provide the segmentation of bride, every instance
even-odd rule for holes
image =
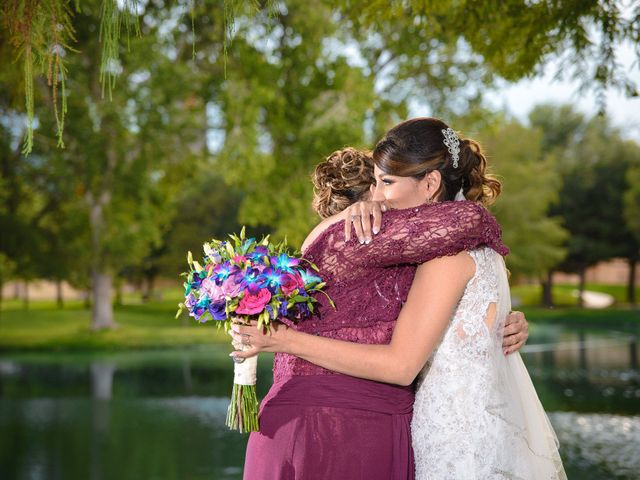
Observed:
[[[506,270],[501,256],[486,246],[431,260],[419,266],[407,298],[388,345],[363,345],[311,335],[282,326],[266,334],[252,327],[234,326],[236,340],[251,345],[251,349],[233,354],[241,358],[262,351],[286,352],[340,373],[387,383],[409,385],[418,377],[411,429],[417,479],[566,479],[558,452],[556,438],[519,355],[504,356],[502,349],[503,320],[511,308]],[[460,140],[447,125],[436,119],[422,118],[404,122],[388,132],[373,152],[375,180],[374,200],[383,200],[390,208],[403,209],[453,196],[458,191],[457,199],[496,197],[501,185],[484,173],[486,161],[477,143],[469,139]],[[358,205],[349,210],[354,220],[367,210]]]

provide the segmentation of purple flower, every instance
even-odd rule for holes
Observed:
[[[271,265],[275,268],[289,272],[293,272],[293,267],[297,266],[300,262],[300,260],[289,256],[282,252],[279,256],[275,257],[270,257]]]
[[[200,292],[205,295],[213,301],[217,302],[224,299],[225,294],[223,289],[220,285],[219,287],[212,278],[205,278],[202,282],[200,289]]]
[[[286,278],[284,272],[280,270],[269,267],[262,272],[262,276],[264,280],[266,286],[272,293],[276,293],[278,289],[284,282]]]
[[[287,306],[288,308],[288,301],[284,299],[278,308],[278,315],[282,317],[286,317],[288,312]]]
[[[226,320],[227,316],[225,310],[225,303],[223,300],[222,302],[212,303],[209,305],[208,310],[214,320]]]
[[[228,261],[221,264],[216,265],[213,271],[216,281],[216,283],[220,284],[230,276],[240,271],[240,269],[237,265],[233,265]]]
[[[257,246],[252,253],[251,253],[247,256],[252,262],[257,263],[263,263],[263,258],[268,255],[268,250],[266,247],[262,246]]]
[[[297,315],[295,315],[299,318],[304,318],[309,317],[311,313],[306,303],[298,303],[296,304],[297,310]]]
[[[197,301],[195,296],[192,292],[186,297],[185,302],[185,307],[186,307],[191,311],[194,306],[196,305]]]
[[[196,321],[201,322],[201,318],[207,310],[207,307],[197,304],[194,308],[190,313],[190,315],[194,317]]]
[[[257,268],[250,268],[245,271],[244,276],[242,280],[244,287],[253,295],[257,294],[265,285],[265,281],[264,277],[261,273]]]
[[[242,275],[239,271],[237,273],[229,277],[221,283],[221,288],[224,294],[229,297],[236,297],[244,288],[243,284]]]
[[[313,273],[309,269],[304,270],[300,269],[298,271],[302,278],[304,283],[307,288],[314,286],[322,282],[321,278]]]

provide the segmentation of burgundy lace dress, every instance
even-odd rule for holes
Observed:
[[[291,355],[276,354],[274,362],[274,384],[261,404],[260,431],[251,433],[247,447],[244,480],[342,479],[407,480],[414,478],[414,469],[410,427],[414,397],[413,388],[375,382],[335,373]],[[390,342],[393,329],[412,282],[417,265],[437,257],[487,245],[502,254],[507,254],[497,222],[480,204],[464,201],[429,204],[407,210],[395,210],[384,214],[381,231],[370,245],[360,245],[356,238],[345,244],[342,221],[330,225],[303,253],[319,267],[329,294],[336,304],[335,311],[321,294],[317,297],[320,303],[316,316],[299,324],[298,330],[327,337],[367,344],[386,344]]]

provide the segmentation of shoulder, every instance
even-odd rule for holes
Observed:
[[[300,249],[304,252],[318,237],[324,233],[328,228],[344,219],[344,214],[342,211],[341,213],[328,217],[315,226],[305,239]]]
[[[448,278],[452,275],[460,276],[465,282],[469,281],[474,275],[476,271],[476,261],[470,251],[463,250],[455,254],[435,258],[424,263],[418,266],[418,270],[423,275],[433,278]]]

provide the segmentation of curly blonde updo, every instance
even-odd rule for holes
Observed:
[[[313,209],[324,219],[342,211],[355,202],[360,200],[368,194],[370,186],[375,182],[370,152],[362,151],[349,147],[334,152],[328,156],[326,160],[317,165],[312,176],[314,188]]]

